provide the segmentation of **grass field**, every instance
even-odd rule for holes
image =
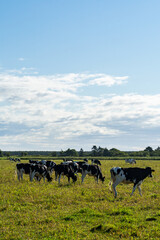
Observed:
[[[79,174],[77,182],[69,185],[66,177],[61,179],[61,183],[60,187],[54,179],[51,183],[37,182],[29,182],[29,177],[25,174],[23,182],[18,182],[15,172],[15,167],[16,163],[13,163],[8,160],[0,160],[0,174],[1,178],[0,185],[1,198],[0,203],[0,230],[0,239],[10,239],[23,240],[28,239],[60,240],[58,239],[66,240],[83,239],[87,240],[120,239],[160,239],[160,161],[146,161],[138,160],[136,166],[141,167],[151,166],[154,169],[153,178],[146,178],[142,184],[142,198],[137,189],[131,198],[130,195],[133,185],[118,185],[117,188],[118,195],[116,199],[113,197],[113,193],[110,192],[108,186],[110,179],[109,169],[115,166],[128,167],[132,166],[125,164],[125,160],[120,160],[102,161],[102,172],[106,178],[104,183],[96,183],[93,177],[87,176],[81,185],[81,174]]]

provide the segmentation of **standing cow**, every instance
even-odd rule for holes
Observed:
[[[154,170],[149,167],[143,168],[129,168],[113,167],[110,171],[111,175],[110,188],[111,191],[111,186],[112,184],[113,193],[114,191],[114,196],[117,197],[117,195],[116,186],[120,183],[124,183],[128,184],[132,183],[134,184],[133,189],[131,195],[132,196],[137,187],[139,191],[139,194],[142,196],[140,184],[141,185],[143,181],[146,177],[152,177],[152,172],[154,172]]]

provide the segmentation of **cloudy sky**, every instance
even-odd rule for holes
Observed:
[[[65,150],[69,148],[91,150],[93,145],[122,150],[144,150],[148,145],[154,149],[160,146],[160,16],[159,12],[160,6],[160,0],[137,0],[133,1],[123,0],[79,0],[51,0],[1,0],[0,5],[0,111],[0,147],[1,151],[18,150]]]

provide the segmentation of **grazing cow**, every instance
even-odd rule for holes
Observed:
[[[62,159],[64,163],[65,162],[72,161],[73,163],[73,160],[72,159],[68,159],[64,158]]]
[[[86,161],[76,161],[75,163],[79,164],[78,165],[78,171],[76,172],[81,173],[82,173],[82,167],[85,163],[86,165]]]
[[[15,161],[16,162],[21,162],[20,158],[16,158]]]
[[[88,159],[86,158],[82,160],[85,162],[88,162]]]
[[[130,168],[112,167],[114,168],[110,169],[111,176],[110,187],[110,191],[111,189],[111,185],[112,183],[112,187],[114,194],[114,196],[117,197],[117,195],[116,186],[120,183],[125,183],[127,184],[132,183],[134,184],[133,189],[131,195],[132,196],[137,186],[139,193],[142,197],[141,189],[140,185],[146,177],[152,177],[152,172],[156,171],[152,169],[149,167],[144,168],[146,169],[140,168]]]
[[[136,160],[134,159],[126,159],[125,162],[128,163],[132,164],[136,164]]]
[[[84,164],[82,166],[82,184],[84,180],[84,179],[87,174],[90,176],[94,176],[98,184],[98,180],[99,178],[102,182],[103,184],[105,177],[102,176],[102,173],[100,167],[98,165],[94,165]]]
[[[8,159],[12,162],[15,162],[15,159],[13,158]]]
[[[70,182],[70,178],[72,178],[73,182],[77,181],[77,176],[76,176],[72,167],[70,164],[57,164],[57,166],[56,164],[54,168],[55,172],[55,179],[56,181],[58,176],[58,182],[60,185],[60,181],[61,175],[66,175],[68,178],[68,182]]]
[[[72,169],[75,175],[76,174],[77,174],[79,170],[79,166],[77,162],[71,161],[68,161],[60,163],[63,165],[69,165]]]
[[[26,174],[30,174],[30,166],[32,166],[28,163],[17,163],[16,166],[17,172],[17,176],[19,181],[22,180],[23,180],[23,173]]]
[[[39,181],[40,181],[42,177],[44,180],[45,183],[45,178],[47,178],[48,182],[52,181],[52,178],[51,178],[46,166],[44,164],[43,166],[38,164],[34,165],[36,164],[31,164],[30,167],[30,181],[33,181],[33,178],[35,178]]]
[[[91,164],[101,165],[101,162],[97,159],[91,159]]]
[[[52,161],[46,161],[45,167],[46,166],[49,173],[51,175],[53,171],[55,166],[56,166],[56,163]]]
[[[29,160],[29,163],[32,164],[38,164],[39,162],[40,161],[33,160]]]

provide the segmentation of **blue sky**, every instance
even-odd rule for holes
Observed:
[[[0,46],[0,141],[2,150],[58,150],[70,148],[90,150],[93,145],[110,148],[114,147],[123,150],[142,150],[149,146],[156,148],[160,145],[160,33],[160,17],[159,13],[160,1],[137,0],[133,1],[120,0],[80,0],[58,0],[36,0],[32,1],[16,0],[12,1],[2,0],[0,4],[0,27],[1,31]]]

